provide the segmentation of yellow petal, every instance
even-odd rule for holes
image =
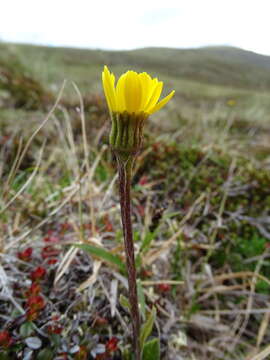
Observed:
[[[102,79],[103,87],[107,103],[110,110],[111,112],[112,110],[112,105],[111,103],[110,96],[108,88],[108,84],[107,80],[105,76],[105,74],[103,71],[102,75]]]
[[[142,73],[138,73],[134,71],[128,71],[120,77],[115,88],[115,77],[105,65],[102,74],[102,79],[104,91],[110,112],[115,112],[122,113],[126,111],[131,114],[133,113],[138,114],[144,112],[148,114],[152,114],[162,108],[171,98],[174,94],[174,91],[158,103],[162,91],[163,83],[156,78],[152,79],[146,72]]]
[[[126,72],[125,74],[121,75],[117,83],[116,88],[117,109],[116,111],[122,113],[120,112],[124,112],[126,110],[125,95],[125,86]]]
[[[115,79],[114,75],[110,73],[106,65],[102,74],[102,79],[104,91],[109,108],[111,112],[115,111],[116,105],[116,97],[114,85]]]
[[[157,78],[153,79],[150,78],[150,82],[148,83],[148,87],[146,95],[143,95],[146,97],[144,105],[142,109],[143,112],[144,110],[144,113],[147,107],[148,107],[149,103],[150,102],[154,92],[158,83],[158,82]]]
[[[125,83],[124,88],[125,86],[125,96],[126,110],[130,113],[137,112],[139,109],[141,101],[141,97],[142,93],[141,84],[139,80],[139,77],[137,73],[133,71],[128,71],[126,75]]]
[[[162,90],[163,86],[163,82],[158,82],[154,89],[150,99],[145,109],[145,112],[149,113],[149,109],[153,108],[157,103],[160,97]]]
[[[150,99],[150,97],[152,93],[152,80],[150,76],[145,72],[144,72],[140,74],[139,73],[139,78],[141,85],[142,93],[141,98],[140,111],[144,111],[144,110]]]
[[[149,110],[149,114],[153,114],[155,112],[159,110],[167,104],[168,102],[173,96],[175,92],[174,89],[171,93],[164,98],[151,109]]]

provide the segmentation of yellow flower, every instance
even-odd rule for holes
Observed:
[[[232,107],[236,105],[236,100],[232,99],[230,99],[227,101],[227,105],[231,107]]]
[[[160,101],[159,100],[163,87],[163,83],[156,78],[152,79],[146,72],[140,73],[133,71],[128,71],[121,76],[118,81],[115,88],[115,76],[108,69],[106,65],[102,74],[102,79],[104,91],[110,112],[113,113],[126,113],[135,115],[143,113],[147,116],[150,115],[159,110],[171,99],[175,91],[173,91],[167,96]]]

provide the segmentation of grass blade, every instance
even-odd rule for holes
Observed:
[[[120,256],[111,253],[107,250],[103,248],[95,246],[88,244],[76,244],[72,245],[74,246],[81,249],[86,252],[99,258],[109,263],[113,264],[117,266],[121,272],[125,273],[126,271],[126,267]]]

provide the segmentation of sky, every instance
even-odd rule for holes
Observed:
[[[163,47],[186,48],[221,45],[235,46],[263,54],[270,55],[270,23],[269,19],[270,9],[270,0],[161,0],[132,0],[45,0],[0,0],[1,7],[0,34],[0,41],[20,42],[56,46],[62,46],[107,49],[131,49],[145,47]]]

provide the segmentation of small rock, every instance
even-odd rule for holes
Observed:
[[[81,348],[77,345],[73,346],[70,350],[71,355],[72,354],[77,353],[80,349]]]
[[[29,337],[25,339],[26,345],[30,348],[35,350],[40,348],[42,344],[41,340],[37,337]]]

